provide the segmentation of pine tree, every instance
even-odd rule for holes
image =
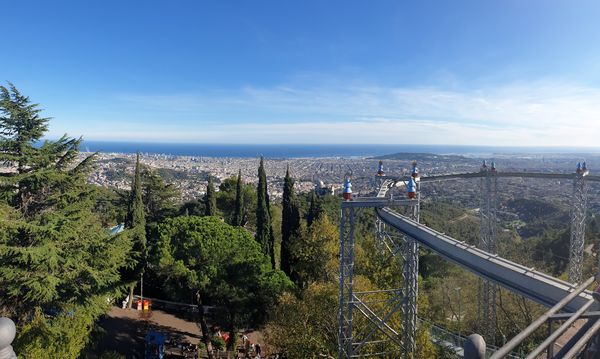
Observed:
[[[145,218],[144,202],[142,196],[142,189],[140,155],[138,151],[136,159],[135,171],[129,198],[127,215],[125,224],[128,229],[131,236],[132,244],[132,251],[131,256],[134,264],[131,269],[124,274],[124,279],[130,282],[130,290],[128,307],[131,308],[133,301],[134,288],[139,276],[143,274],[147,259],[146,223]]]
[[[214,216],[217,214],[216,209],[217,209],[216,202],[216,195],[214,186],[212,178],[213,177],[209,175],[206,194],[205,199],[205,216]]]
[[[300,228],[300,215],[293,188],[294,182],[290,175],[288,165],[284,182],[282,205],[282,226],[281,230],[282,236],[280,258],[280,269],[289,276],[291,276],[291,269],[293,265],[290,248],[293,237],[297,235]]]
[[[261,156],[258,172],[257,200],[256,217],[256,232],[255,239],[260,245],[263,252],[267,255],[271,256],[273,252],[271,247],[272,237],[270,209],[267,188],[266,173],[264,167],[264,160]]]
[[[46,131],[48,119],[41,117],[37,106],[10,84],[8,88],[0,85],[0,162],[4,165],[0,170],[0,273],[0,312],[10,313],[18,327],[18,336],[14,344],[19,354],[25,357],[41,357],[37,353],[43,353],[45,357],[76,358],[87,342],[94,322],[106,309],[106,297],[116,297],[120,283],[119,270],[125,266],[130,247],[129,241],[123,235],[111,236],[100,226],[101,220],[92,210],[95,203],[96,188],[86,182],[94,158],[94,154],[77,163],[80,140],[63,136],[59,140],[39,142]],[[41,315],[42,309],[52,308],[57,315]]]
[[[142,197],[143,199],[147,223],[157,223],[168,217],[175,215],[177,209],[175,204],[180,195],[177,189],[171,184],[166,183],[156,170],[143,166],[141,173],[142,185],[143,193]]]
[[[237,226],[241,226],[243,222],[243,215],[244,211],[243,206],[244,206],[243,199],[242,187],[241,170],[239,170],[236,184],[235,205],[234,213],[232,223],[232,225]]]
[[[74,160],[77,155],[81,139],[69,138],[65,136],[54,142],[45,141],[37,147],[43,135],[47,131],[49,118],[40,117],[41,110],[37,104],[31,103],[29,97],[22,95],[15,86],[9,83],[9,88],[0,85],[0,162],[13,168],[13,171],[1,173],[0,198],[5,199],[12,207],[16,208],[27,217],[31,217],[55,205],[59,198],[46,198],[39,189],[46,189],[46,194],[50,190],[51,184],[62,185],[53,181],[59,180],[56,171],[62,170]],[[93,157],[89,157],[74,169],[77,173],[81,173],[88,169]]]

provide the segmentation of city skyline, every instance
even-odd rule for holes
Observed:
[[[16,36],[5,36],[7,55],[0,57],[3,79],[12,82],[46,110],[42,114],[52,117],[49,136],[57,137],[65,133],[90,140],[201,143],[285,143],[306,144],[329,143],[412,143],[458,145],[595,147],[600,131],[600,49],[593,45],[600,32],[595,20],[600,6],[588,0],[571,3],[534,1],[525,3],[516,1],[479,3],[472,1],[418,5],[387,1],[370,4],[348,1],[321,3],[317,1],[297,3],[260,2],[178,3],[147,2],[82,4],[73,1],[56,3],[30,2],[7,4],[6,28],[17,29]],[[27,14],[27,27],[21,23]]]

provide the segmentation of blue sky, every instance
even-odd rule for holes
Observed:
[[[97,140],[223,143],[397,143],[494,145],[597,146],[600,130],[600,2],[539,0],[519,1],[275,1],[13,1],[2,4],[2,40],[0,48],[0,79],[12,82],[51,115],[50,137],[66,134]]]

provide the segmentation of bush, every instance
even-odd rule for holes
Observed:
[[[225,349],[225,342],[223,338],[221,337],[214,337],[210,340],[214,350],[221,351]]]

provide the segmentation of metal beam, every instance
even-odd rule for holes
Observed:
[[[388,207],[411,206],[417,206],[418,204],[416,200],[397,200],[382,198],[363,198],[357,197],[350,201],[343,201],[341,205],[342,208],[351,208],[349,207],[358,208],[379,208]]]
[[[581,319],[582,314],[592,305],[594,304],[594,300],[591,300],[583,306],[575,313],[568,319],[558,328],[553,332],[533,351],[525,359],[536,359],[544,350],[555,342],[576,320]],[[553,316],[551,316],[547,319],[549,319]]]
[[[567,359],[574,358],[584,349],[586,345],[600,329],[600,320],[596,320],[589,330],[586,331],[583,335],[571,348],[563,357],[563,358]]]
[[[449,260],[473,272],[479,276],[491,280],[508,289],[524,296],[540,304],[551,307],[561,300],[574,288],[572,284],[506,259],[486,252],[431,229],[406,217],[385,208],[383,209],[376,209],[378,216],[389,226],[415,239],[420,243]],[[567,306],[567,310],[575,312],[588,301],[592,298],[590,291],[584,291]]]
[[[544,314],[538,318],[522,331],[514,337],[490,357],[490,359],[498,359],[503,358],[507,355],[532,333],[547,321],[551,315],[555,314],[564,307],[586,289],[596,278],[591,277],[561,300]]]
[[[560,313],[558,314],[552,315],[549,319],[549,320],[554,321],[560,321],[567,320],[575,314],[573,313]],[[588,312],[585,312],[578,318],[581,319],[600,318],[600,311],[592,311]]]

